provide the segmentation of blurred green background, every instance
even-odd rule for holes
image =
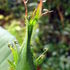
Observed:
[[[45,8],[49,10],[53,10],[53,12],[42,17],[39,21],[34,28],[33,34],[31,42],[31,47],[33,54],[34,58],[36,59],[37,57],[43,53],[45,48],[48,48],[48,50],[44,58],[44,61],[38,66],[42,69],[40,70],[70,70],[70,0],[48,0],[43,3],[43,9]],[[25,10],[24,5],[22,0],[0,0],[0,26],[1,26],[8,30],[11,34],[15,36],[20,44],[21,45],[24,39],[25,35],[25,25],[24,20]],[[35,8],[36,8],[38,3],[39,3],[39,0],[29,0],[28,5],[27,3],[28,7],[28,12],[30,18],[30,15]]]

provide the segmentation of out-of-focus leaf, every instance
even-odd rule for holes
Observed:
[[[11,57],[11,53],[8,47],[8,43],[14,42],[12,41],[17,39],[14,38],[16,37],[14,37],[8,32],[1,27],[0,28],[0,70],[8,70],[9,64],[8,63],[8,59],[9,59],[13,58]]]

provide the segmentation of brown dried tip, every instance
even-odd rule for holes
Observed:
[[[43,9],[44,13],[42,13],[42,10],[43,2],[46,2],[46,0],[40,0],[40,2],[38,6],[39,10],[40,8],[40,12],[41,16],[43,16],[49,13],[53,12],[54,11],[50,11],[47,9]]]
[[[54,10],[50,11],[47,9],[43,9],[44,13],[43,12],[41,16],[43,16],[49,13],[54,12],[52,11]]]
[[[41,13],[42,9],[43,2],[44,1],[40,0],[40,2],[38,6],[39,9],[40,7],[40,11]]]
[[[26,5],[28,1],[29,0],[23,0],[25,8],[25,15],[27,18],[27,5]]]

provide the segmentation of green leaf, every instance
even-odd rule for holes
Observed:
[[[25,39],[23,43],[24,43],[22,46],[20,56],[19,54],[18,62],[16,66],[16,70],[35,70],[35,66],[34,65],[31,51],[30,46],[30,41],[32,32],[32,28],[29,27],[31,27],[29,24],[27,18],[26,20],[27,25],[26,28],[26,35]],[[29,29],[30,28],[30,31]]]
[[[12,45],[10,45],[10,48],[12,52],[14,61],[15,63],[16,64],[18,60],[18,52],[16,47],[15,45],[13,49]]]
[[[12,59],[11,54],[11,52],[9,48],[8,47],[8,43],[10,43],[14,41],[12,40],[16,40],[15,37],[12,36],[9,32],[5,30],[1,27],[0,28],[0,70],[8,70],[9,66],[8,59]]]
[[[34,26],[38,21],[42,14],[42,0],[40,0],[40,2],[37,8],[38,9],[35,9],[32,15],[32,18],[31,18],[29,23],[31,23],[29,24]]]
[[[33,56],[30,48],[30,43],[32,34],[33,28],[38,21],[41,15],[42,4],[42,0],[40,0],[40,3],[37,8],[33,13],[32,17],[29,21],[27,18],[28,17],[25,17],[26,25],[26,36],[24,42],[25,40],[25,42],[22,47],[20,55],[18,59],[18,64],[17,62],[16,70],[36,70],[33,60]]]

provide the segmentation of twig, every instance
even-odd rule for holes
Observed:
[[[25,15],[27,18],[27,13],[28,13],[27,9],[27,5],[26,5],[28,1],[29,0],[25,1],[27,0],[23,0],[25,8]]]
[[[64,18],[62,12],[60,10],[59,6],[57,6],[58,13],[63,27],[64,29]]]

